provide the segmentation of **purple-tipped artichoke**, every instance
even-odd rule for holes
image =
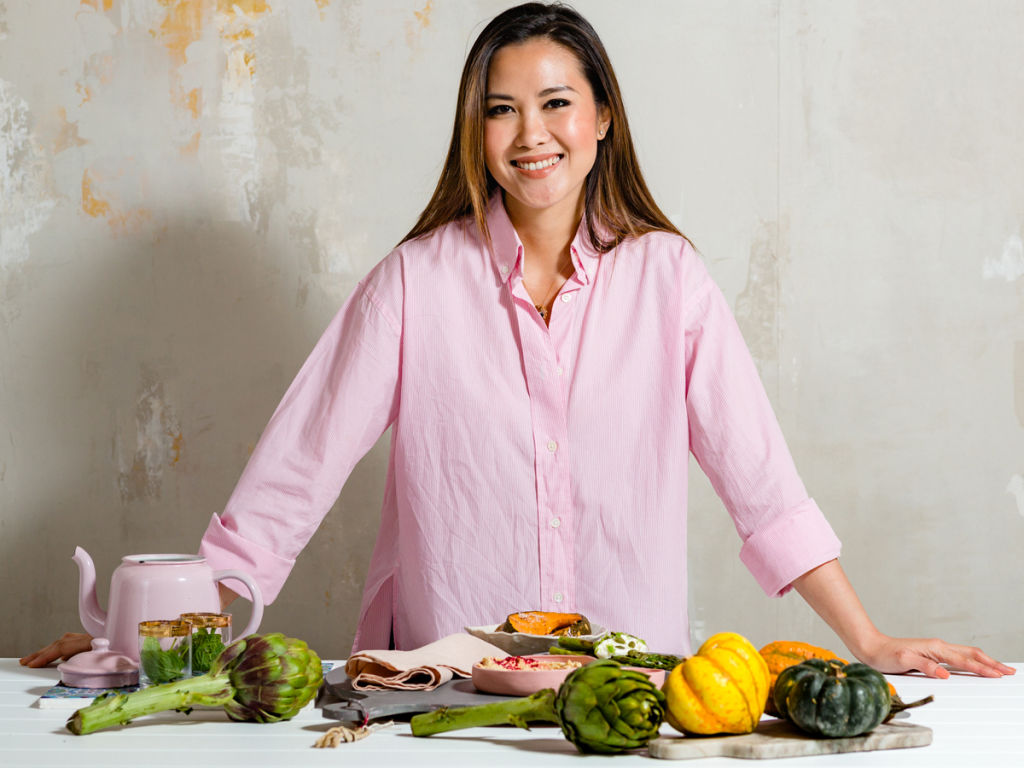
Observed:
[[[562,683],[557,693],[552,689],[544,689],[528,697],[458,709],[443,708],[411,718],[413,736],[425,736],[457,729],[489,725],[510,724],[526,728],[530,722],[550,722],[559,724],[565,737],[581,752],[613,754],[645,746],[657,734],[664,717],[665,696],[643,673],[626,669],[614,660],[599,660],[575,669]]]
[[[583,666],[573,672],[560,687],[555,702],[555,709],[564,735],[582,752],[615,753],[644,746],[655,737],[664,718],[665,696],[644,673],[623,668],[613,660],[601,660]]]
[[[322,680],[322,667],[320,657],[303,641],[275,633],[266,635],[250,635],[231,644],[213,662],[210,672],[198,677],[146,688],[130,694],[105,693],[88,706],[76,711],[68,721],[67,728],[73,733],[82,735],[113,726],[125,724],[138,717],[166,710],[188,710],[195,706],[223,707],[231,719],[242,721],[271,722],[290,719],[314,697]]]

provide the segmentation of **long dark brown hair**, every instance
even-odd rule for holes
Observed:
[[[486,241],[491,241],[486,219],[487,201],[498,185],[486,167],[484,148],[485,97],[490,63],[495,53],[505,46],[519,44],[535,38],[545,38],[564,46],[576,56],[590,85],[599,111],[604,106],[612,118],[605,138],[598,142],[596,161],[586,179],[585,192],[586,227],[591,244],[600,252],[608,252],[624,239],[657,230],[681,234],[657,206],[643,178],[634,149],[619,86],[606,51],[594,28],[577,12],[564,4],[531,2],[514,7],[498,15],[483,29],[470,50],[461,77],[454,126],[447,157],[434,193],[412,230],[402,239],[403,243],[463,217],[472,216]]]

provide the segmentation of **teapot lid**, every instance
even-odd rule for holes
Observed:
[[[62,684],[71,687],[106,689],[134,685],[138,684],[138,666],[132,659],[109,648],[109,640],[105,638],[93,638],[92,643],[92,650],[72,657],[58,666]]]
[[[204,563],[206,558],[197,554],[166,554],[151,553],[147,554],[136,554],[124,556],[121,560],[135,564],[160,564],[167,565]]]

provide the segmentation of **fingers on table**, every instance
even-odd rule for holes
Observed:
[[[59,659],[65,660],[76,654],[89,649],[91,645],[91,638],[88,634],[76,633],[65,633],[61,638],[41,649],[20,659],[20,664],[34,668],[43,667]]]

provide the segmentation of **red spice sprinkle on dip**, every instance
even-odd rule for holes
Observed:
[[[504,658],[486,657],[479,662],[479,667],[487,669],[526,670],[552,670],[573,669],[581,666],[581,662],[572,660],[559,661],[553,660],[541,660],[533,658],[520,656],[509,656]]]

